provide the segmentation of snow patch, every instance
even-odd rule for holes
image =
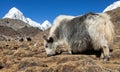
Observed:
[[[104,12],[109,11],[117,8],[120,7],[120,0],[118,1],[117,1],[107,7],[102,11]]]
[[[47,20],[46,20],[41,24],[42,26],[42,30],[45,30],[51,27],[53,25]]]
[[[11,8],[7,14],[2,18],[4,18],[17,19],[21,20],[27,23],[27,19],[26,19],[21,11],[19,11],[16,7],[12,7],[14,8]]]

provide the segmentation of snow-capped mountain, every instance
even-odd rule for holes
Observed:
[[[45,30],[51,27],[53,25],[47,20],[46,20],[41,24],[42,26],[42,30]]]
[[[107,7],[102,11],[104,12],[109,11],[117,8],[120,7],[120,0],[118,1],[117,1]]]
[[[12,8],[11,8],[7,14],[2,18],[4,18],[17,19],[22,21],[30,25],[31,26],[36,27],[42,30],[45,30],[49,28],[50,26],[51,28],[51,24],[47,19],[41,26],[41,24],[37,22],[32,20],[32,19],[25,17],[22,12],[15,7],[14,7]]]
[[[22,12],[17,9],[18,8],[12,7],[14,8],[11,8],[7,14],[2,18],[4,18],[17,19],[21,20],[27,23],[27,20],[24,16]]]
[[[37,27],[40,29],[41,29],[41,27],[40,23],[38,23],[34,21],[29,18],[25,18],[27,19],[27,22],[30,26]]]

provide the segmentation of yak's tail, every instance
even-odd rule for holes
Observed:
[[[115,36],[114,30],[114,26],[112,22],[111,23],[111,19],[109,15],[105,13],[101,13],[100,16],[104,19],[105,23],[104,22],[105,30],[104,28],[105,33],[105,37],[109,43],[112,43],[113,42],[114,34]]]
[[[111,46],[109,45],[113,42],[114,34],[114,27],[110,19],[110,16],[105,13],[101,13],[97,15],[93,15],[86,19],[88,20],[84,21],[86,22],[86,27],[90,36],[92,40],[92,43],[95,49],[98,49],[102,47],[100,46],[107,45]]]

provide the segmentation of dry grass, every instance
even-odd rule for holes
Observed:
[[[33,72],[54,72],[52,71],[59,72],[88,72],[86,71],[95,72],[106,72],[113,71],[111,72],[119,71],[120,69],[120,60],[119,62],[120,56],[120,47],[115,47],[115,49],[111,54],[111,58],[109,62],[105,63],[94,55],[69,55],[63,53],[66,51],[67,50],[64,50],[64,47],[60,47],[61,51],[65,51],[62,53],[62,54],[50,57],[47,57],[45,51],[43,47],[43,41],[39,42],[37,41],[27,42],[7,41],[9,42],[3,41],[1,41],[0,44],[0,72]]]

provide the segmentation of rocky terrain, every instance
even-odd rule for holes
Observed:
[[[36,35],[42,32],[43,31],[37,28],[35,28],[24,22],[20,20],[14,19],[4,18],[6,19],[0,19],[0,41],[13,40],[19,40],[20,38],[31,37],[31,38]]]
[[[44,32],[40,31],[34,34],[33,28],[28,29],[28,27],[24,27],[19,29],[18,31],[23,34],[26,33],[26,37],[29,34],[33,33],[32,38],[31,40],[25,41],[11,40],[13,41],[6,40],[8,41],[0,41],[0,72],[120,72],[120,8],[117,8],[117,9],[110,11],[106,12],[113,18],[111,20],[113,21],[115,28],[115,32],[116,32],[114,44],[112,46],[113,51],[111,51],[110,56],[111,56],[110,61],[106,62],[103,62],[100,58],[95,55],[97,54],[89,54],[91,55],[85,54],[81,54],[67,55],[67,53],[66,46],[59,46],[58,49],[57,49],[60,54],[59,54],[55,56],[47,57],[46,53],[45,52],[44,46],[44,42],[42,38],[43,35],[48,33],[49,30]],[[8,34],[10,33],[3,34],[8,36],[10,35],[17,34],[15,30],[9,27],[8,26],[8,31],[5,32],[11,31],[12,31],[13,34]],[[4,31],[1,30],[5,29],[6,30],[4,27],[5,26],[0,26],[0,35],[1,33],[2,35]],[[30,30],[32,31],[29,31]]]
[[[15,30],[22,29],[20,28],[26,27],[30,27],[30,25],[20,20],[16,19],[4,18],[5,19],[0,19],[0,26],[5,26],[13,28]]]

